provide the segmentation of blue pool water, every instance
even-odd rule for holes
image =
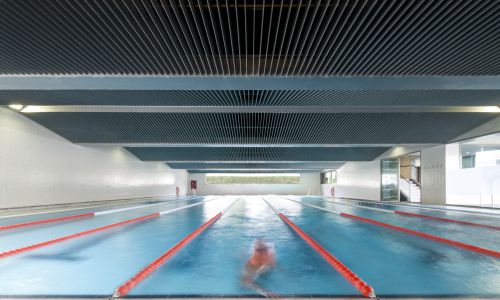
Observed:
[[[429,210],[424,207],[420,208],[416,205],[406,205],[367,201],[349,201],[336,199],[337,202],[353,204],[360,206],[373,207],[406,212],[423,214],[445,218],[452,219],[457,219],[466,218],[468,222],[473,222],[481,224],[492,225],[498,226],[500,222],[500,213],[496,213],[494,214],[489,210],[483,214],[469,213],[463,213],[457,210],[468,210],[465,208],[459,208],[451,207],[446,210],[437,210],[433,209]],[[477,212],[485,209],[476,209]]]
[[[282,295],[341,296],[355,296],[359,293],[280,220],[260,197],[231,197],[227,196],[150,220],[76,239],[0,260],[0,295],[5,296],[109,296],[120,285],[195,229],[234,201],[235,205],[215,223],[133,290],[131,296],[168,296],[191,295],[219,296],[256,295],[255,291],[247,288],[240,283],[243,266],[251,251],[252,243],[260,237],[274,243],[277,257],[277,267],[257,280],[266,289]],[[375,289],[382,296],[500,296],[500,260],[416,237],[348,219],[275,196],[265,196],[269,202],[287,216]],[[453,239],[500,251],[499,231],[404,217],[364,209],[345,206],[314,197],[296,197],[299,201],[333,210],[346,212],[388,223]],[[0,252],[11,249],[148,214],[180,207],[208,199],[188,198],[179,201],[76,221],[27,228],[0,233]],[[476,219],[498,225],[498,219],[453,213],[454,217],[463,220]],[[9,218],[9,222],[16,223],[22,218]],[[422,213],[417,207],[405,210]],[[447,212],[431,212],[441,216]],[[66,213],[53,213],[58,217]]]

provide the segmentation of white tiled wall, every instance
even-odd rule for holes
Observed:
[[[5,108],[0,108],[0,208],[94,201],[144,197],[174,194],[176,185],[185,193],[187,188],[187,172],[183,170],[171,170],[164,163],[142,162],[121,147],[90,147],[73,144],[20,114]]]
[[[428,148],[421,151],[421,174],[422,178],[421,191],[421,204],[438,204],[442,205],[446,204],[446,165],[445,161],[446,153],[446,146],[444,145],[437,146]]]
[[[322,184],[321,187],[323,196],[331,196],[331,191],[332,185],[335,189],[335,196],[339,197],[360,199],[375,200],[380,200],[380,163],[378,159],[374,161],[366,162],[350,162],[343,165],[337,172],[337,183],[333,184]]]

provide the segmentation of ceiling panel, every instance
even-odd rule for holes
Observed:
[[[188,162],[186,163],[168,163],[168,166],[174,169],[203,170],[232,170],[236,169],[249,170],[255,170],[264,171],[267,169],[274,170],[278,169],[287,170],[312,170],[335,169],[340,168],[345,162],[285,162],[277,163],[279,162],[271,163],[216,163],[194,162]]]
[[[429,106],[498,105],[500,101],[500,90],[494,90],[294,90],[218,90],[206,91],[184,90],[48,90],[0,90],[0,105],[4,104],[19,103],[25,105],[116,105],[167,106],[315,106],[412,106]]]
[[[129,74],[152,75],[264,75],[279,76],[302,75],[322,76],[341,75],[488,75],[500,74],[500,37],[498,33],[500,0],[467,1],[447,0],[420,1],[408,0],[379,0],[257,1],[237,0],[233,1],[137,0],[104,1],[100,0],[36,0],[32,1],[2,0],[0,4],[0,74]]]
[[[125,148],[143,161],[167,161],[171,162],[176,161],[367,161],[372,160],[390,148],[386,147],[338,147],[332,148],[320,147],[235,147],[130,147]]]
[[[25,114],[30,118],[73,142],[80,143],[122,143],[219,144],[391,144],[411,144],[444,143],[498,115],[490,113],[98,113],[76,113],[39,113]]]

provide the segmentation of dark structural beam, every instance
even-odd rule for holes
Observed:
[[[38,75],[2,75],[0,79],[0,90],[252,90],[257,88],[261,90],[410,90],[414,89],[429,90],[500,90],[500,76],[363,76],[307,77],[299,76],[295,77],[261,76],[250,77],[246,76],[204,76],[113,76],[104,75],[86,76],[70,75],[62,76],[52,75],[48,76]]]

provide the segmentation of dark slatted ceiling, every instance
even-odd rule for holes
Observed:
[[[20,103],[26,105],[150,105],[173,106],[274,106],[311,106],[315,105],[324,106],[354,106],[358,105],[373,106],[393,105],[397,106],[434,105],[440,106],[455,105],[498,105],[500,101],[500,91],[496,90],[362,90],[335,90],[331,91],[323,90],[307,90],[291,91],[282,90],[268,91],[260,90],[212,91],[174,90],[152,91],[142,90],[123,91],[117,90],[111,91],[107,90],[93,91],[77,90],[71,91],[37,90],[35,91],[0,91],[0,104]]]
[[[312,170],[335,169],[339,168],[345,163],[341,162],[296,162],[276,163],[278,162],[268,163],[220,163],[188,162],[181,163],[168,163],[167,165],[174,169],[182,169],[205,170],[232,170],[236,169],[255,170],[260,170],[265,172],[266,169],[273,169],[294,170],[301,169]]]
[[[315,76],[338,75],[500,75],[500,35],[498,30],[500,23],[500,0],[429,0],[425,1],[405,0],[211,0],[119,0],[113,1],[91,0],[0,0],[0,74],[119,74],[200,75],[308,75]]]
[[[126,149],[132,153],[140,159],[146,161],[364,161],[372,160],[390,148],[384,147],[337,147],[333,148],[325,147],[224,147],[129,147]]]
[[[263,144],[267,143],[278,144],[388,144],[397,143],[444,143],[471,129],[497,116],[496,114],[480,113],[34,113],[27,116],[73,142],[82,143],[170,143],[223,144],[228,143]]]
[[[230,84],[231,76],[304,76],[313,80],[326,76],[405,76],[416,81],[421,76],[461,76],[500,75],[500,0],[167,0],[0,0],[0,75],[115,75],[216,76]],[[483,113],[169,113],[33,113],[26,116],[73,142],[83,143],[252,144],[392,144],[444,143],[498,116]],[[21,91],[0,90],[0,105],[15,103],[26,105],[151,105],[196,106],[451,106],[499,105],[500,92],[489,90],[427,90],[289,90],[261,91],[257,85],[249,90],[218,91],[140,90],[88,90],[56,91],[47,86],[47,90]],[[206,148],[130,149],[140,158],[177,160],[170,166],[191,170],[220,169],[336,169],[346,160],[374,159],[385,148],[276,148]],[[180,163],[181,158],[187,160],[270,160],[268,164],[224,164]],[[326,158],[340,162],[325,164],[319,160]],[[282,163],[301,159],[302,163]]]

